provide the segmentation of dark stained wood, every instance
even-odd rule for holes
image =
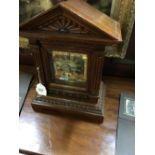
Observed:
[[[36,68],[34,66],[24,65],[19,65],[19,71],[29,73],[35,75]]]
[[[98,55],[97,51],[96,53],[95,51],[94,53],[90,55],[90,61],[91,65],[89,65],[90,69],[90,74],[88,76],[89,83],[88,90],[90,94],[94,95],[98,95],[99,91],[99,87],[102,76],[102,69],[104,61],[104,59],[103,55]]]
[[[82,0],[71,0],[67,1],[63,2],[65,3],[61,3],[62,7],[63,7],[67,10],[68,10],[73,13],[78,15],[78,16],[83,18],[83,21],[87,21],[89,23],[93,26],[94,26],[94,30],[96,27],[101,34],[103,33],[103,32],[112,38],[116,39],[117,37],[117,40],[122,41],[120,29],[120,26],[118,22],[113,20],[113,19],[102,13],[95,8],[88,4]]]
[[[123,78],[109,77],[103,77],[107,88],[107,91],[105,101],[105,115],[103,124],[98,124],[87,121],[80,120],[73,117],[69,117],[57,115],[50,115],[36,112],[32,109],[31,104],[32,100],[36,94],[34,88],[35,90],[35,85],[31,88],[26,99],[25,104],[21,113],[19,123],[20,147],[20,151],[24,154],[32,154],[53,155],[101,155],[99,154],[108,155],[114,155],[115,147],[116,133],[117,121],[119,102],[120,93],[123,91],[130,93],[134,93],[134,81],[130,79]]]
[[[88,119],[91,121],[102,123],[104,116],[104,105],[105,91],[105,87],[103,83],[104,82],[101,82],[100,87],[99,96],[96,104],[89,104],[92,102],[89,103],[88,99],[84,101],[80,96],[75,100],[74,101],[72,96],[72,98],[62,97],[63,95],[59,97],[60,96],[40,96],[38,95],[32,102],[32,106],[34,110],[42,112],[47,112],[50,114],[56,113],[60,114],[62,113],[66,115],[75,115],[79,117],[84,117],[84,119]],[[72,94],[71,92],[70,94]]]
[[[117,60],[114,58],[111,60],[110,58],[106,58],[104,62],[103,75],[119,76],[126,77],[130,77],[134,78],[135,76],[135,65],[130,63],[127,64],[125,63],[121,60],[117,61],[117,63],[113,61]],[[132,33],[129,45],[127,52],[127,54],[125,58],[126,59],[134,61],[135,57],[135,28],[134,28]],[[20,54],[19,61],[20,59],[20,64],[25,65],[34,65],[34,61],[32,57],[32,55],[27,52],[21,52]],[[53,0],[54,4],[55,4],[61,1],[62,0]],[[93,42],[92,40],[93,45],[95,43],[96,45],[96,42]],[[96,46],[96,48],[98,48],[98,44]],[[82,47],[85,49],[86,47],[87,46]],[[75,46],[72,45],[74,49]],[[92,50],[94,50],[93,48]],[[103,51],[102,49],[101,51]]]
[[[20,48],[19,51],[19,64],[22,65],[26,65],[33,66],[34,64],[34,62],[33,57],[31,52],[29,52],[29,49],[24,49]]]
[[[38,77],[45,86],[47,90],[47,95],[46,99],[41,96],[38,98],[36,97],[32,103],[33,108],[36,110],[55,110],[59,111],[61,110],[69,113],[72,109],[72,113],[78,113],[90,116],[91,117],[96,115],[96,119],[103,120],[103,104],[99,104],[103,102],[104,98],[101,92],[104,88],[100,89],[102,74],[102,69],[104,56],[103,52],[106,45],[111,45],[122,41],[120,28],[120,24],[116,21],[94,8],[82,0],[69,0],[67,1],[62,1],[52,8],[40,14],[25,22],[20,25],[20,35],[29,39],[29,47],[33,54],[36,68],[39,70]],[[73,83],[67,84],[63,81],[57,79],[53,76],[54,72],[51,66],[51,62],[52,58],[49,57],[49,51],[59,51],[66,52],[81,53],[86,54],[88,58],[87,81],[84,83],[77,83],[75,86]],[[58,102],[53,98],[57,98]],[[85,108],[82,104],[86,104]],[[79,104],[75,104],[76,101]],[[67,98],[69,101],[66,102]],[[45,104],[38,103],[40,102]]]
[[[89,34],[93,34],[93,36],[95,35],[96,37],[100,36],[100,37],[119,42],[123,41],[122,40],[120,28],[120,24],[116,21],[99,11],[93,7],[82,0],[69,0],[67,1],[63,1],[54,7],[44,12],[21,24],[20,25],[20,31],[31,31],[31,33],[35,30],[43,31],[45,30],[53,32],[64,32],[76,34],[85,34],[89,36]],[[60,22],[56,26],[52,24],[56,21]],[[72,24],[73,25],[68,25],[68,24]],[[74,27],[74,29],[71,28]],[[70,21],[67,20],[72,20]],[[59,25],[62,24],[61,26]],[[75,30],[76,27],[76,32]]]

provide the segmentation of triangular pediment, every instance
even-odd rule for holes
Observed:
[[[94,34],[96,33],[92,31],[84,26],[85,25],[80,24],[77,22],[68,17],[66,17],[66,16],[62,14],[63,15],[59,15],[53,18],[49,21],[46,23],[45,21],[45,23],[38,26],[37,29],[45,31],[56,32],[65,33],[80,34]]]
[[[80,0],[67,0],[69,1],[64,1],[60,3],[56,6],[39,15],[20,25],[20,31],[44,31],[52,33],[53,32],[58,32],[59,34],[64,33],[70,34],[87,35],[94,36],[110,40],[116,40],[121,41],[121,36],[119,24],[115,21],[112,20],[108,17],[101,14],[104,14],[87,4],[87,3]],[[93,20],[95,19],[93,14],[90,14],[91,8],[94,14],[95,12],[98,17],[95,18],[99,18],[103,21],[102,25],[98,20]],[[82,7],[81,9],[78,7]]]

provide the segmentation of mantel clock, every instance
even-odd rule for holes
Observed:
[[[20,36],[28,38],[30,49],[33,53],[37,70],[39,82],[46,87],[47,95],[37,95],[33,101],[32,106],[35,110],[52,112],[55,111],[59,113],[63,112],[67,113],[78,114],[82,116],[91,118],[97,121],[102,121],[104,116],[104,86],[102,80],[102,70],[104,59],[104,49],[106,45],[112,45],[122,41],[120,27],[119,23],[91,6],[82,0],[70,0],[66,1],[62,1],[52,8],[34,17],[20,25]]]

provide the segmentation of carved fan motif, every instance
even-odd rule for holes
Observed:
[[[41,30],[52,31],[56,31],[68,33],[69,33],[85,34],[92,33],[84,27],[80,25],[77,23],[74,22],[76,21],[73,21],[70,19],[63,16],[57,16],[59,17],[54,17],[56,18],[52,19],[52,21],[45,25],[39,26],[40,31]]]

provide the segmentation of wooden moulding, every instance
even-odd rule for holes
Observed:
[[[32,102],[32,106],[35,111],[43,112],[51,114],[60,114],[67,116],[75,116],[82,119],[87,119],[87,120],[99,123],[103,122],[104,116],[104,106],[105,90],[105,86],[102,81],[100,84],[99,98],[97,104],[95,104],[74,100],[62,98],[58,98],[50,96],[36,96],[36,97]]]
[[[122,42],[121,31],[120,26],[118,22],[112,19],[96,9],[92,7],[82,0],[69,0],[67,1],[63,1],[52,8],[32,18],[24,23],[20,24],[20,35],[29,39],[30,47],[34,57],[36,68],[39,68],[39,72],[40,76],[38,78],[41,82],[47,89],[47,96],[38,96],[33,100],[32,105],[35,110],[43,112],[48,112],[52,114],[55,112],[67,114],[72,114],[80,116],[83,118],[88,118],[95,121],[102,122],[104,117],[104,108],[103,104],[104,100],[105,89],[101,80],[102,74],[102,70],[104,59],[104,50],[105,46],[114,44]],[[57,81],[54,76],[54,71],[51,65],[51,57],[49,54],[49,49],[51,52],[56,51],[60,51],[86,54],[88,58],[87,65],[87,81],[83,84],[76,84],[72,86],[71,84],[67,84],[64,82]]]

